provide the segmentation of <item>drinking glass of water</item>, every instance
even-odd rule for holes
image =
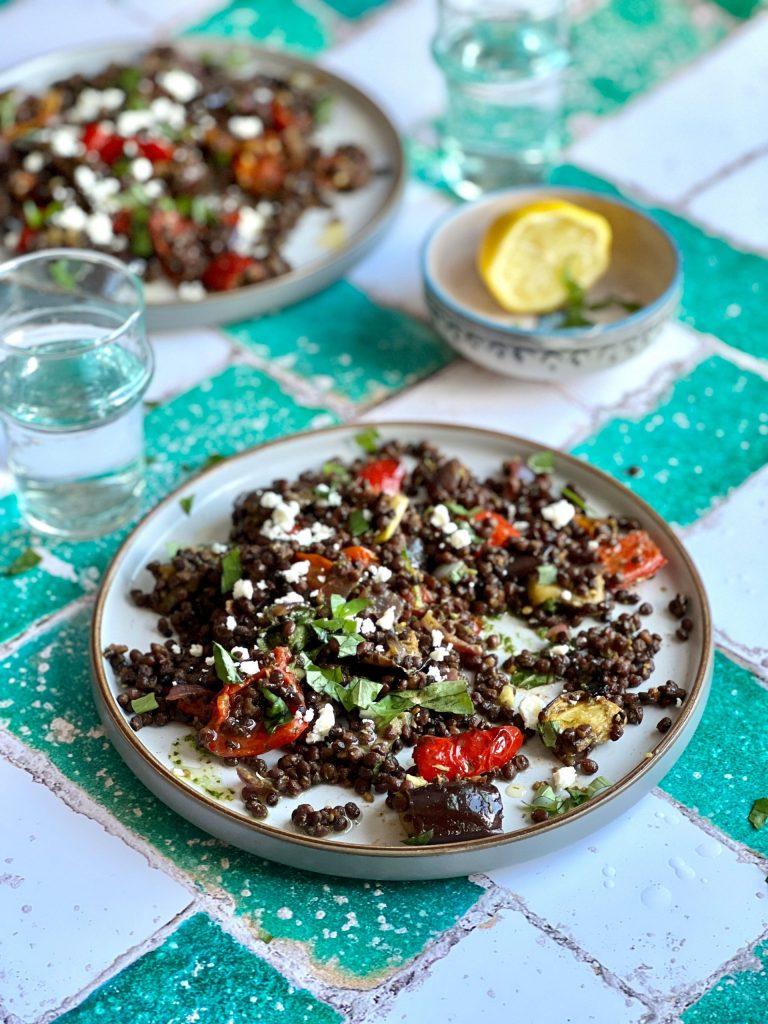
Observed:
[[[144,484],[142,397],[153,373],[153,358],[145,334],[143,290],[139,280],[118,261],[105,255],[72,249],[51,249],[16,258],[0,266],[0,411],[7,438],[9,467],[14,475],[21,511],[30,525],[41,532],[78,539],[110,532],[137,513]]]
[[[447,89],[447,105],[443,129],[443,174],[448,185],[463,198],[472,199],[486,191],[540,181],[558,157],[562,144],[564,75],[569,62],[567,0],[438,0],[438,29],[433,41],[433,56],[444,75]]]

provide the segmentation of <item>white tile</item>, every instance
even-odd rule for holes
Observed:
[[[704,341],[701,335],[676,321],[669,321],[652,345],[642,353],[625,363],[589,374],[572,377],[562,382],[561,387],[565,394],[593,409],[621,406],[622,414],[626,416],[628,403],[638,404],[644,409],[652,398],[665,388],[671,378],[680,376],[680,366],[695,358],[697,351],[703,351]]]
[[[425,972],[419,971],[410,985],[404,986],[390,1007],[379,1017],[370,1017],[377,1024],[412,1024],[417,1021],[438,1021],[442,1024],[463,1024],[481,1019],[496,1022],[530,1019],[539,1024],[582,1024],[616,1022],[631,1024],[647,1019],[645,1007],[638,1000],[631,1000],[602,980],[589,963],[585,963],[529,923],[521,913],[503,909],[463,938]]]
[[[427,313],[422,291],[421,251],[425,238],[435,221],[452,206],[451,202],[435,190],[411,181],[406,189],[403,203],[395,221],[385,236],[368,256],[352,270],[348,278],[381,304],[394,306],[425,317]]]
[[[0,937],[0,1008],[25,1024],[34,1022],[94,981],[119,956],[151,936],[191,903],[190,892],[159,870],[149,866],[146,859],[88,817],[75,812],[29,774],[0,758],[0,805],[3,809],[2,842],[0,846],[0,919],[3,925]]]
[[[204,379],[224,370],[229,363],[234,344],[217,330],[202,328],[176,332],[155,333],[151,339],[155,362],[154,375],[146,395],[146,401],[163,401],[192,387]]]
[[[461,360],[434,377],[382,404],[367,413],[367,419],[435,421],[489,428],[529,438],[546,445],[563,446],[574,436],[585,430],[590,419],[586,410],[551,385],[511,380]]]
[[[738,167],[695,197],[687,206],[686,213],[714,232],[723,235],[739,246],[764,250],[768,249],[768,152]]]
[[[639,187],[653,198],[666,203],[674,202],[718,171],[768,140],[768,76],[755,72],[764,66],[768,45],[768,14],[757,16],[711,53],[651,92],[629,104],[619,114],[605,120],[567,153],[570,160],[622,184]]]
[[[766,581],[768,577],[768,548],[765,543],[766,527],[768,520],[768,469],[764,469],[731,493],[719,507],[685,532],[685,543],[702,575],[709,596],[719,641],[768,674],[768,635],[766,631]],[[761,428],[768,434],[768,411],[759,414],[763,420]]]
[[[402,0],[381,12],[377,12],[346,42],[339,44],[318,60],[323,66],[353,80],[371,94],[400,128],[408,128],[440,111],[445,103],[442,77],[430,55],[430,43],[436,27],[436,5],[433,0]],[[372,54],[378,54],[378,59],[372,59]]]
[[[130,10],[102,0],[79,0],[75,17],[70,3],[53,3],[49,0],[25,0],[0,8],[0,68],[5,68],[43,53],[68,47],[105,42],[142,40],[148,37],[151,27],[149,23],[142,24]]]
[[[501,869],[489,875],[496,883],[520,895],[529,909],[571,938],[592,957],[636,991],[667,998],[706,980],[738,950],[756,942],[768,925],[768,901],[765,897],[765,872],[711,837],[659,796],[649,794],[624,818],[593,834],[588,840],[526,865]]]

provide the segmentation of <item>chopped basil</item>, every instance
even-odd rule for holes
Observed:
[[[402,844],[414,846],[427,845],[431,842],[434,834],[434,830],[430,830],[408,837],[402,840]]]
[[[363,637],[356,633],[345,636],[335,636],[338,648],[338,655],[341,657],[352,657],[356,655],[358,646],[363,640]]]
[[[205,470],[223,461],[227,457],[220,453],[211,453],[206,459],[200,468],[201,470]]]
[[[352,478],[350,473],[344,465],[338,462],[332,461],[326,461],[322,467],[322,472],[324,476],[331,477],[333,481],[341,484],[350,482]]]
[[[340,656],[352,656],[356,653],[357,647],[364,639],[357,631],[357,623],[355,619],[358,613],[368,607],[369,601],[365,598],[360,598],[347,602],[341,595],[333,594],[330,599],[331,609],[331,617],[317,619],[310,623],[312,628],[321,641],[326,642],[333,635],[337,641]]]
[[[241,578],[242,571],[240,550],[238,546],[230,550],[222,557],[221,562],[222,577],[221,578],[221,593],[227,593],[233,589],[235,583]]]
[[[262,941],[268,944],[273,940],[274,936],[262,927],[258,927],[256,931],[256,937]]]
[[[534,453],[528,457],[527,462],[528,467],[537,474],[542,474],[554,472],[554,454],[550,451],[546,450]]]
[[[42,210],[36,203],[31,200],[25,200],[22,206],[22,210],[25,221],[27,225],[31,230],[36,231],[42,227],[44,222],[44,215]]]
[[[459,503],[451,502],[444,502],[445,506],[451,514],[466,517],[472,517],[482,510],[480,506],[476,506],[471,509],[469,509]]]
[[[749,821],[755,829],[759,830],[763,828],[768,820],[768,797],[755,800],[748,816]]]
[[[222,683],[230,685],[236,685],[242,682],[237,666],[228,651],[215,641],[213,644],[213,652],[216,675]]]
[[[378,727],[382,728],[401,713],[417,706],[444,713],[451,713],[459,715],[466,715],[474,713],[474,706],[468,691],[466,681],[459,679],[437,681],[419,690],[403,691],[390,694],[363,709],[367,717],[373,717]]]
[[[563,487],[561,495],[577,507],[585,511],[587,510],[587,504],[585,500],[578,495],[575,491],[568,487]]]
[[[545,746],[549,748],[554,748],[557,742],[558,736],[562,730],[558,721],[548,719],[538,724],[538,731],[541,739]]]
[[[542,564],[537,568],[538,576],[538,582],[543,585],[549,585],[554,584],[557,578],[558,571],[554,565],[546,564]]]
[[[4,575],[9,577],[19,575],[37,566],[42,560],[42,556],[32,548],[27,548],[10,563],[4,570]]]
[[[117,85],[125,92],[129,94],[138,89],[144,75],[143,71],[137,67],[124,67],[119,70],[117,77]]]
[[[159,707],[155,693],[149,693],[141,697],[131,701],[131,708],[135,713],[140,714],[157,709]]]
[[[331,118],[332,109],[334,104],[334,97],[329,94],[325,94],[318,99],[315,103],[313,112],[315,125],[319,127],[328,124]]]
[[[342,675],[340,667],[328,668],[321,668],[308,661],[305,664],[305,682],[316,692],[330,697],[337,700],[341,700],[341,691],[343,690]]]
[[[349,517],[347,527],[350,534],[354,537],[360,536],[368,531],[369,527],[369,523],[360,509],[354,509]]]
[[[294,716],[283,699],[265,687],[259,688],[266,705],[264,713],[264,724],[267,732],[272,733],[292,720]]]
[[[540,787],[532,801],[524,806],[531,813],[539,809],[545,810],[549,816],[556,816],[564,813],[586,802],[603,789],[607,788],[610,784],[604,777],[599,776],[586,787],[570,787],[563,793],[556,793],[551,786],[547,784]]]
[[[378,430],[373,427],[369,427],[355,435],[355,440],[360,447],[366,452],[370,454],[375,454],[378,449],[378,444],[380,437]]]
[[[75,289],[77,284],[77,279],[75,274],[71,268],[70,263],[67,259],[60,259],[52,262],[49,268],[49,274],[52,280],[61,288],[67,291],[71,291]]]
[[[511,683],[518,688],[528,689],[549,684],[555,680],[555,676],[548,674],[540,674],[522,670],[511,673],[509,678]]]
[[[194,494],[183,497],[179,500],[179,504],[181,508],[185,513],[188,517],[190,515],[194,502],[195,498]]]
[[[12,90],[4,93],[0,96],[0,131],[4,131],[9,128],[14,124],[18,102],[16,94]]]
[[[339,699],[347,711],[357,708],[367,708],[372,704],[382,688],[382,684],[362,677],[354,677],[347,688],[342,688]]]

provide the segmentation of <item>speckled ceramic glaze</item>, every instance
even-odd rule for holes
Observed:
[[[425,297],[436,330],[461,354],[488,369],[515,377],[542,380],[602,369],[629,359],[647,347],[676,308],[680,296],[682,280],[678,252],[670,237],[654,220],[616,199],[581,190],[565,188],[514,189],[494,194],[454,210],[437,224],[424,246],[422,263]],[[482,281],[476,267],[476,251],[486,230],[499,215],[542,198],[563,198],[601,214],[611,222],[613,238],[610,268],[589,294],[596,301],[617,295],[642,304],[642,308],[613,322],[582,328],[553,329],[539,324],[537,317],[516,317],[500,307]]]
[[[296,867],[349,877],[388,879],[420,879],[464,875],[538,857],[582,838],[628,809],[672,767],[694,730],[703,710],[711,669],[711,637],[707,602],[695,568],[671,529],[649,507],[610,477],[570,456],[555,454],[556,475],[578,487],[599,509],[637,518],[651,532],[668,557],[668,565],[641,589],[658,611],[647,623],[665,639],[651,681],[675,678],[690,696],[679,710],[648,708],[641,727],[628,729],[620,742],[600,747],[600,770],[612,784],[587,803],[560,818],[532,825],[522,797],[499,788],[504,806],[503,832],[486,838],[433,847],[404,845],[401,825],[382,797],[363,805],[363,818],[351,831],[318,840],[295,832],[290,821],[291,809],[308,798],[283,799],[264,823],[249,816],[239,795],[240,786],[234,768],[201,754],[188,727],[179,723],[134,732],[116,700],[119,687],[101,651],[111,642],[145,650],[157,638],[154,615],[135,606],[130,597],[131,588],[151,589],[152,579],[144,566],[154,558],[164,559],[168,544],[207,544],[227,538],[234,499],[248,488],[268,486],[276,476],[292,477],[333,457],[352,458],[359,452],[354,424],[284,439],[221,462],[194,481],[194,513],[188,516],[179,503],[189,484],[163,501],[127,539],[107,571],[95,611],[92,644],[95,699],[108,736],[135,775],[166,804],[204,830],[256,854]],[[382,436],[409,443],[428,438],[484,476],[495,472],[504,460],[518,454],[525,458],[540,448],[535,443],[495,432],[437,424],[391,423],[378,425]],[[698,626],[688,644],[675,643],[672,634],[678,623],[662,611],[665,594],[677,592],[691,595],[690,614]],[[556,763],[537,738],[525,745],[531,765],[525,782],[548,778]],[[343,790],[322,785],[309,794],[314,806],[337,803]],[[671,713],[675,722],[664,736],[652,728],[656,720]]]

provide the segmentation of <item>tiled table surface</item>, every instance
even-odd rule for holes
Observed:
[[[746,820],[753,799],[768,794],[768,642],[765,591],[768,563],[768,12],[749,0],[580,0],[574,4],[576,61],[568,98],[572,146],[554,180],[620,191],[657,212],[685,254],[686,286],[681,312],[650,352],[623,367],[553,386],[514,383],[454,360],[426,325],[417,269],[418,242],[449,201],[435,183],[431,155],[412,143],[412,179],[397,223],[381,245],[341,283],[299,306],[258,322],[155,338],[157,367],[147,419],[151,502],[217,452],[226,454],[275,436],[357,416],[439,419],[500,428],[575,451],[636,490],[676,525],[701,569],[712,601],[718,651],[712,696],[695,739],[659,789],[587,843],[528,866],[445,883],[377,884],[307,875],[244,854],[196,831],[151,797],[106,743],[88,692],[87,639],[95,588],[119,538],[81,544],[47,544],[22,528],[7,478],[0,508],[3,566],[30,545],[44,555],[37,569],[0,580],[0,1011],[6,1022],[124,1020],[133,1024],[372,1021],[532,1019],[538,1024],[683,1021],[687,1024],[763,1024],[767,1020],[768,830],[756,832]],[[0,8],[0,66],[56,46],[123,37],[150,39],[193,30],[254,39],[315,57],[365,85],[387,108],[407,137],[441,109],[440,84],[427,52],[434,14],[433,0],[239,0],[225,8],[201,0],[72,0],[7,0]]]

